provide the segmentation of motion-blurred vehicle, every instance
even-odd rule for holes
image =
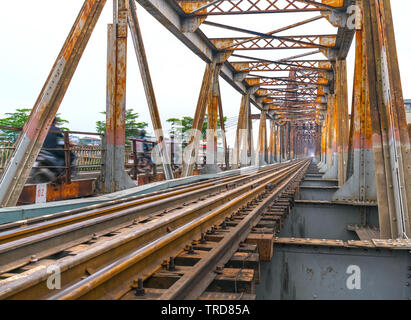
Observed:
[[[64,159],[55,156],[51,151],[41,150],[34,164],[29,177],[28,183],[33,184],[45,183],[50,182],[57,182],[61,177],[65,175],[65,163]]]

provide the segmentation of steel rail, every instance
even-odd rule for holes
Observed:
[[[184,185],[172,187],[165,189],[133,196],[115,200],[107,201],[101,203],[55,213],[27,219],[0,225],[0,235],[6,230],[20,228],[37,223],[48,221],[59,218],[80,213],[87,211],[125,203],[132,201],[156,196],[183,189],[187,191],[193,190],[197,190],[202,187],[211,186],[221,182],[222,183],[237,179],[240,177],[250,175],[247,173],[236,173],[229,176],[214,179],[211,183],[209,178],[206,178],[202,181],[192,183],[188,183]],[[285,167],[287,163],[273,164],[267,168],[259,169],[259,173],[274,168],[280,168]]]
[[[164,293],[158,299],[165,300],[197,299],[207,288],[216,277],[215,268],[219,265],[223,265],[227,263],[242,242],[246,239],[248,235],[261,218],[261,214],[278,196],[283,191],[300,175],[305,172],[308,167],[309,163],[306,163],[280,184],[275,187],[265,199],[231,230],[229,235],[219,242],[217,246],[208,252],[207,256],[203,258],[195,265],[191,271],[186,273],[177,281]]]
[[[86,274],[94,274],[94,270],[90,272],[90,267],[97,266],[102,267],[112,263],[114,257],[118,258],[126,255],[150,242],[170,234],[176,230],[181,226],[195,219],[210,214],[210,210],[216,210],[222,206],[227,208],[227,200],[230,204],[233,198],[241,198],[242,194],[258,189],[260,185],[279,177],[288,175],[290,171],[301,163],[301,161],[289,165],[290,168],[269,174],[269,176],[258,179],[258,181],[253,181],[232,191],[230,195],[225,194],[219,197],[219,202],[212,198],[206,203],[202,203],[183,211],[161,217],[156,221],[149,222],[145,224],[141,224],[123,234],[108,239],[99,244],[93,245],[85,250],[80,252],[74,256],[65,257],[52,265],[58,266],[61,271],[63,286],[75,282],[77,278]],[[42,266],[36,266],[34,272],[30,272],[27,276],[23,274],[1,281],[0,282],[0,299],[31,299],[41,297],[47,297],[50,293],[46,286],[47,277],[47,264]]]
[[[20,228],[37,223],[54,220],[60,218],[102,208],[107,208],[104,210],[112,210],[124,208],[142,203],[146,203],[157,200],[163,197],[164,194],[179,190],[186,191],[193,191],[205,187],[214,185],[216,182],[200,182],[197,184],[191,184],[174,188],[167,189],[151,193],[143,194],[122,199],[105,202],[103,203],[57,213],[14,222],[8,224],[0,225],[0,230],[16,229],[21,234],[28,232],[29,229],[20,229]],[[1,232],[0,235],[0,243],[5,239],[10,238],[9,234],[15,231]],[[238,178],[238,176],[234,176],[221,181],[229,181]],[[182,191],[179,191],[175,193],[176,195]],[[134,200],[142,200],[141,202]],[[47,227],[43,226],[43,230]]]
[[[61,218],[31,226],[1,233],[4,243],[0,244],[0,274],[29,263],[34,254],[36,259],[41,259],[78,244],[91,240],[97,236],[103,235],[132,224],[134,219],[143,220],[163,213],[174,207],[182,207],[189,202],[196,201],[210,194],[228,192],[230,195],[229,186],[241,184],[267,174],[272,171],[281,170],[281,168],[273,166],[254,175],[241,176],[223,183],[216,181],[202,188],[196,187],[187,191],[183,190],[167,193],[148,199],[144,199],[99,210],[92,210],[88,212]],[[217,206],[218,196],[213,203]]]
[[[141,278],[145,279],[157,270],[163,259],[171,254],[181,251],[188,242],[197,238],[210,227],[222,222],[227,216],[231,214],[242,206],[260,195],[265,191],[268,184],[274,183],[278,183],[288,176],[294,171],[307,163],[306,159],[286,169],[280,174],[273,174],[262,183],[248,191],[239,195],[212,211],[205,213],[175,230],[167,234],[123,257],[96,272],[85,279],[80,281],[50,297],[49,300],[94,299],[108,298],[107,293],[111,291],[110,296],[118,299],[129,291],[130,286],[136,278],[136,274]]]
[[[225,186],[228,182],[234,183],[240,181],[245,177],[248,177],[248,174],[243,175],[214,180],[213,182],[208,182],[193,186],[190,185],[177,190],[170,190],[168,189],[158,193],[141,195],[122,200],[117,203],[104,204],[91,206],[89,210],[80,209],[76,209],[70,212],[66,211],[53,215],[49,215],[45,217],[41,217],[43,222],[32,226],[23,227],[27,223],[22,224],[21,222],[13,226],[15,229],[0,232],[0,244],[17,240],[18,239],[50,230],[67,225],[67,224],[79,222],[98,217],[99,216],[109,214],[119,210],[128,208],[161,200],[162,199],[174,197],[193,191],[206,190],[210,187],[220,187]],[[273,169],[272,168],[267,169],[258,172],[262,173]],[[6,226],[2,228],[13,229]],[[106,208],[101,210],[97,210],[95,209]]]
[[[198,186],[211,185],[216,182],[208,182],[209,178],[205,178],[206,181],[202,181],[191,183],[186,184],[181,186],[171,187],[166,189],[142,194],[138,195],[115,200],[108,201],[101,203],[79,208],[67,210],[64,211],[46,215],[27,219],[0,225],[0,231],[16,228],[22,227],[40,222],[49,221],[53,219],[59,218],[87,211],[101,208],[128,202],[158,195],[182,189],[189,190],[189,188],[193,188]],[[229,181],[232,179],[238,178],[239,174],[233,174],[232,176],[226,177],[222,180],[218,179],[218,181]]]

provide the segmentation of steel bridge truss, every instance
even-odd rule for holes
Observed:
[[[219,80],[220,76],[242,95],[233,156],[233,168],[248,165],[286,161],[306,156],[313,152],[326,179],[337,179],[340,187],[333,200],[347,200],[361,202],[378,201],[381,238],[396,238],[410,236],[411,198],[411,166],[410,140],[407,130],[390,4],[390,0],[263,0],[176,1],[172,0],[115,0],[113,22],[108,26],[107,97],[107,130],[105,136],[104,172],[101,178],[103,191],[112,192],[130,187],[132,183],[122,167],[124,159],[127,36],[132,37],[166,178],[173,179],[159,113],[138,20],[136,2],[207,64],[194,116],[193,128],[184,157],[182,176],[192,175],[199,148],[199,132],[207,115],[209,132],[216,132],[218,118],[224,119]],[[17,142],[15,151],[9,160],[0,181],[0,202],[3,207],[15,205],[46,136],[107,0],[86,0],[60,52]],[[214,22],[213,17],[231,15],[240,20],[251,14],[297,13],[313,13],[313,17],[275,30],[257,31]],[[356,53],[353,101],[350,122],[348,110],[346,58],[354,36]],[[283,35],[283,32],[320,21],[325,20],[338,30],[335,34]],[[252,120],[251,105],[260,110],[258,131],[257,156],[253,158]],[[204,26],[239,32],[245,36],[209,38],[202,30]],[[296,55],[288,57],[277,57],[274,53],[281,53],[285,49],[300,49]],[[207,137],[214,147],[206,152],[211,158],[215,152],[217,135]],[[227,143],[224,139],[225,161],[228,165]],[[262,51],[277,58],[258,57]]]

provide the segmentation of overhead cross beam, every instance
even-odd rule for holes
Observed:
[[[212,5],[207,7],[207,12],[198,12],[194,15],[199,16],[228,15],[252,14],[271,13],[284,13],[307,12],[316,12],[329,10],[328,7],[321,6],[320,2],[307,3],[297,0],[249,0],[243,1],[224,0],[220,1],[214,1]]]
[[[282,36],[266,35],[250,41],[243,41],[249,39],[244,37],[226,38],[210,38],[210,40],[218,50],[261,50],[284,49],[306,49],[317,48],[324,49],[333,48],[335,45],[337,37],[336,35],[304,35]]]
[[[295,60],[290,63],[264,62],[247,61],[235,62],[231,62],[231,65],[239,72],[247,72],[256,71],[261,72],[265,71],[269,72],[280,71],[278,72],[291,71],[311,71],[309,70],[318,71],[329,71],[331,68],[331,64],[326,60],[321,61],[317,60],[309,60],[297,61]]]
[[[249,38],[243,41],[241,44],[250,41],[260,38],[263,35],[272,35],[278,33],[298,27],[318,20],[323,18],[325,18],[321,15],[315,17],[304,20],[278,29],[268,32],[264,34],[254,32],[249,30],[237,28],[235,26],[234,28],[226,25],[218,24],[206,21],[203,22],[203,24],[207,24],[212,25],[223,28],[230,29],[234,31],[245,32],[245,33],[256,34],[257,36]],[[236,45],[232,45],[230,47],[234,46]]]

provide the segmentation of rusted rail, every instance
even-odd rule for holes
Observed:
[[[277,193],[288,185],[296,173],[308,166],[308,160],[290,162],[286,168],[274,168],[255,174],[201,189],[189,204],[187,197],[181,206],[170,210],[170,201],[155,200],[158,215],[146,215],[139,221],[129,216],[128,223],[118,224],[116,228],[94,235],[89,233],[86,240],[72,240],[64,249],[54,250],[54,254],[46,256],[38,262],[33,259],[34,264],[23,266],[17,272],[31,269],[31,272],[16,274],[9,272],[0,283],[0,298],[22,299],[69,298],[87,298],[120,299],[133,287],[133,281],[140,277],[146,279],[157,270],[162,261],[170,255],[177,255],[187,243],[198,238],[209,228],[215,228],[234,213],[253,201],[260,201],[264,198]],[[58,296],[54,295],[55,292],[48,290],[46,284],[48,276],[47,269],[49,265],[57,266],[62,272],[62,290]],[[99,220],[118,214],[116,213],[79,223],[97,224]],[[63,231],[57,229],[33,236],[31,240],[58,231]],[[26,241],[27,237],[0,246],[7,246]],[[150,207],[151,203],[141,206],[141,209]],[[69,232],[75,235],[81,228]],[[94,289],[84,291],[85,287]],[[163,201],[165,206],[158,205]]]
[[[85,209],[80,209],[59,213],[41,218],[35,218],[30,221],[13,223],[2,227],[4,231],[0,233],[0,272],[4,272],[28,263],[35,255],[37,259],[43,258],[98,236],[112,232],[129,224],[136,220],[143,220],[152,219],[172,211],[185,209],[189,204],[204,201],[212,195],[213,199],[209,206],[217,206],[219,201],[227,194],[235,193],[236,187],[249,183],[272,172],[282,171],[285,164],[264,169],[252,175],[246,175],[224,178],[220,180],[205,183],[174,190],[169,190],[155,194],[133,197],[124,202],[120,201],[103,205],[91,206]]]

